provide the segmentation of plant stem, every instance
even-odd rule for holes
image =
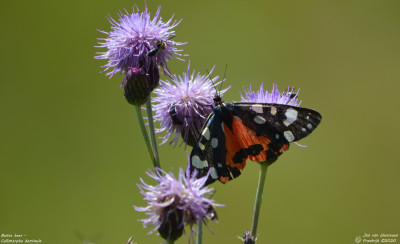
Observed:
[[[156,164],[158,168],[161,168],[160,164],[160,160],[158,152],[157,143],[155,134],[153,118],[151,101],[151,97],[150,95],[146,103],[146,110],[148,118],[149,126],[149,132],[151,141],[151,145],[153,149],[153,151],[155,158]]]
[[[202,244],[202,222],[200,219],[197,223],[198,232],[197,235],[197,240],[196,244]]]
[[[253,219],[252,232],[252,236],[256,237],[257,228],[258,226],[258,222],[262,200],[263,191],[268,167],[270,164],[267,162],[261,162],[260,164],[260,168],[259,179],[255,202]]]
[[[153,163],[154,167],[157,167],[157,165],[149,139],[143,119],[140,105],[136,105],[133,107],[135,107],[137,115],[138,120],[142,134],[143,137],[149,154],[150,158]]]

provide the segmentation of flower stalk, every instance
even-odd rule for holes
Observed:
[[[151,141],[151,145],[153,149],[153,154],[155,158],[155,162],[154,166],[160,168],[161,168],[160,164],[160,160],[158,152],[157,143],[156,139],[154,126],[152,108],[151,101],[151,97],[150,95],[146,103],[146,110],[148,118],[149,132]]]
[[[253,217],[252,232],[252,236],[256,236],[257,229],[258,225],[258,221],[260,212],[264,187],[268,166],[269,168],[270,163],[266,161],[260,163],[260,169],[258,186],[257,190]]]
[[[197,240],[196,244],[202,244],[202,220],[198,220],[197,223]]]
[[[144,139],[147,150],[154,167],[157,167],[157,162],[154,155],[149,138],[147,133],[146,128],[144,123],[140,105],[134,105],[136,112],[142,135]]]

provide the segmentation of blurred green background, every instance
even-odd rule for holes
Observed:
[[[400,117],[399,113],[400,41],[400,0],[323,1],[151,1],[146,2],[153,16],[158,5],[162,5],[161,14],[165,20],[175,13],[175,19],[184,19],[176,29],[176,41],[190,42],[184,47],[193,68],[202,72],[216,64],[215,74],[222,75],[228,63],[227,79],[232,88],[224,97],[225,101],[239,100],[243,86],[252,84],[255,89],[263,82],[269,90],[275,81],[281,89],[293,85],[301,90],[302,106],[315,109],[323,115],[322,123],[312,136],[301,141],[307,148],[292,146],[268,171],[259,226],[258,243],[354,243],[355,237],[367,233],[400,233],[400,211],[398,142]],[[151,229],[144,229],[138,220],[146,216],[133,210],[132,205],[143,206],[144,202],[136,185],[141,177],[151,182],[144,172],[151,166],[138,126],[134,108],[126,103],[119,87],[123,77],[118,75],[110,79],[99,73],[106,60],[94,60],[95,52],[106,50],[94,48],[99,37],[105,37],[95,29],[110,31],[110,25],[106,19],[107,13],[116,18],[119,9],[130,9],[135,2],[143,11],[144,1],[76,1],[24,1],[2,1],[0,12],[1,42],[0,89],[1,118],[0,153],[1,166],[0,189],[0,234],[22,234],[31,239],[41,239],[43,243],[124,243],[132,234],[137,243],[159,243],[163,240],[156,235],[146,236]],[[218,210],[219,223],[208,224],[215,234],[205,231],[204,243],[240,243],[237,236],[250,229],[259,168],[256,163],[248,162],[242,176],[226,185],[214,184],[216,201],[227,206]],[[163,168],[176,174],[186,161],[185,149],[163,145],[159,147]],[[187,62],[173,60],[168,64],[172,72],[181,74],[186,70]],[[187,243],[187,234],[176,243]]]

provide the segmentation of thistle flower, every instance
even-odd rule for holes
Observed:
[[[210,77],[214,67],[209,74],[202,75],[198,72],[195,76],[195,70],[190,75],[190,60],[187,72],[178,77],[174,75],[171,83],[167,81],[160,81],[160,87],[153,91],[157,96],[153,99],[155,114],[155,121],[160,121],[160,128],[156,130],[157,134],[166,131],[166,133],[161,144],[165,143],[171,137],[170,144],[177,144],[181,135],[183,139],[182,144],[183,142],[193,146],[195,141],[208,115],[212,112],[214,104],[215,86],[221,82],[215,82],[220,78],[217,76],[212,79]],[[220,92],[221,96],[228,88]]]
[[[200,221],[206,224],[208,220],[215,220],[216,216],[214,206],[224,206],[217,204],[209,198],[212,194],[213,189],[204,186],[208,176],[196,179],[197,172],[191,176],[187,168],[186,175],[181,168],[177,180],[172,173],[167,173],[159,168],[155,168],[156,174],[148,170],[147,175],[156,180],[159,184],[155,186],[146,184],[141,178],[142,184],[138,186],[147,203],[147,207],[134,207],[136,211],[144,212],[150,217],[142,220],[144,227],[154,226],[156,228],[148,234],[150,234],[156,231],[166,240],[177,240],[183,233],[185,224],[190,226],[192,232],[194,232],[193,225]]]
[[[246,97],[244,97],[241,93],[241,101],[243,102],[256,103],[273,103],[289,105],[298,107],[301,103],[301,99],[299,102],[298,97],[299,89],[297,93],[294,93],[294,87],[290,88],[289,86],[286,92],[284,92],[280,93],[276,84],[273,84],[273,87],[271,92],[270,93],[266,90],[264,90],[263,85],[263,83],[262,83],[258,92],[255,92],[251,90],[251,84],[250,87],[245,92]]]
[[[106,71],[110,69],[113,70],[105,74],[111,78],[115,73],[127,73],[129,68],[136,67],[143,68],[147,74],[151,71],[150,67],[153,63],[163,68],[168,70],[167,63],[168,59],[174,57],[179,58],[175,55],[182,56],[176,47],[185,44],[171,40],[175,32],[173,29],[179,24],[181,20],[172,22],[173,16],[166,22],[163,22],[161,17],[159,16],[161,8],[160,6],[152,20],[149,13],[146,5],[144,12],[140,12],[138,7],[135,4],[132,15],[125,10],[125,14],[120,11],[118,15],[119,21],[115,20],[108,15],[108,19],[111,24],[111,31],[109,32],[98,30],[102,33],[106,34],[108,38],[99,38],[97,39],[105,42],[98,42],[100,48],[104,47],[108,49],[106,52],[98,52],[99,55],[94,57],[97,59],[108,59],[108,63],[102,67]],[[154,49],[158,49],[153,56],[146,55]]]

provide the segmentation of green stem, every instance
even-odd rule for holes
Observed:
[[[151,100],[151,98],[150,95],[146,103],[146,110],[148,119],[149,127],[149,132],[151,141],[151,145],[153,149],[154,154],[157,168],[161,168],[160,164],[160,160],[158,152],[157,143],[155,134],[153,118]]]
[[[196,244],[202,244],[202,222],[200,219],[197,223],[198,232],[197,235],[197,240]]]
[[[252,236],[256,237],[258,222],[262,200],[264,185],[269,164],[268,162],[261,162],[260,164],[260,168],[259,179],[255,202],[253,219],[252,232]]]
[[[153,163],[154,167],[157,167],[156,161],[152,150],[148,135],[144,123],[140,105],[135,105],[135,107],[137,115],[138,120],[142,134],[143,137],[149,154],[150,158]]]

